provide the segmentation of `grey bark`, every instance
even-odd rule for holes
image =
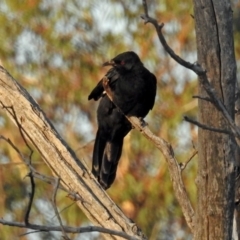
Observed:
[[[235,185],[235,204],[234,219],[233,238],[235,240],[236,240],[240,239],[240,147],[238,146],[236,147],[235,156],[235,162],[236,160],[235,169],[235,174],[236,178]],[[238,127],[240,127],[240,90],[238,84],[236,84],[236,93],[235,112],[235,122]]]
[[[194,240],[205,239],[211,240],[220,239],[231,239],[232,235],[234,204],[235,177],[234,170],[235,161],[234,156],[235,146],[234,139],[227,135],[199,129],[199,141],[198,146],[199,166],[198,175],[196,180],[198,191],[198,195],[194,236]],[[218,0],[194,0],[194,15],[196,27],[198,62],[207,72],[208,78],[220,98],[226,107],[230,115],[234,118],[234,102],[236,78],[236,66],[234,52],[232,20],[232,11],[230,1]],[[225,129],[228,127],[220,111],[215,108],[213,104],[205,101],[199,100],[199,121],[205,125],[221,129]],[[200,84],[199,89],[199,95],[205,97],[206,93]]]

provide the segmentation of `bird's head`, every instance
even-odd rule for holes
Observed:
[[[117,69],[125,71],[129,71],[133,69],[136,66],[142,65],[142,63],[140,59],[136,53],[131,51],[127,51],[129,52],[125,52],[118,55],[111,60],[107,62],[104,63],[103,66],[112,66]]]

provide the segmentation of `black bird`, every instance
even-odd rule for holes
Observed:
[[[88,100],[92,99],[97,100],[101,97],[97,112],[98,128],[93,153],[92,172],[104,189],[109,188],[115,179],[118,162],[121,155],[124,138],[132,128],[131,124],[124,115],[131,116],[135,116],[143,119],[153,107],[156,93],[156,77],[147,69],[146,69],[136,53],[129,51],[118,55],[110,61],[103,64],[103,66],[113,66],[105,75],[109,80],[109,85],[113,94],[113,103],[106,95],[102,84],[103,80],[100,80],[96,87],[92,91],[88,97]]]

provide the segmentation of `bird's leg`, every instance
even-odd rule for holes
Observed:
[[[139,120],[142,127],[145,127],[149,124],[143,119],[145,118],[139,117]]]

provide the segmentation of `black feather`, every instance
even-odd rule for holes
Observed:
[[[113,102],[110,101],[106,94],[104,94],[104,89],[101,80],[89,95],[88,100],[92,99],[97,100],[101,98],[97,112],[98,128],[93,153],[93,159],[92,172],[104,189],[109,188],[115,179],[118,163],[121,155],[124,138],[132,128],[130,123],[121,112],[128,116],[134,116],[144,118],[153,107],[156,93],[156,77],[148,70],[144,67],[137,54],[133,52],[125,52],[120,54],[108,62],[104,63],[104,66],[111,65],[112,67],[105,76],[109,79],[109,84],[113,94]],[[122,109],[120,112],[118,108]]]

